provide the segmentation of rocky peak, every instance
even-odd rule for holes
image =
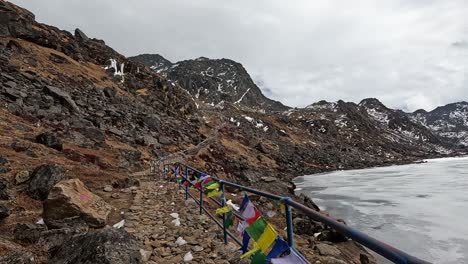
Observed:
[[[143,54],[132,57],[128,57],[129,60],[134,62],[143,64],[150,67],[153,70],[159,72],[163,70],[163,69],[167,70],[173,63],[162,56],[158,54]]]
[[[281,111],[289,108],[278,102],[270,99],[264,96],[260,89],[253,81],[245,69],[240,63],[227,59],[210,59],[203,57],[197,59],[181,61],[170,65],[167,60],[159,58],[158,55],[140,55],[140,56],[129,58],[132,61],[143,63],[175,82],[188,91],[195,99],[208,105],[214,106],[224,102],[226,102],[256,110],[264,110]],[[153,57],[156,60],[152,61]]]

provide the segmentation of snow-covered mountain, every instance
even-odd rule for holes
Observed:
[[[278,102],[270,99],[264,96],[260,89],[254,82],[248,73],[240,63],[227,59],[210,59],[203,57],[197,59],[181,61],[173,64],[159,55],[150,55],[146,54],[129,58],[129,60],[145,64],[155,71],[165,76],[187,90],[195,99],[208,105],[214,106],[224,102],[257,110],[274,111],[281,111],[289,108]]]
[[[453,103],[438,107],[430,112],[423,110],[418,110],[409,115],[412,120],[430,129],[440,136],[451,140],[455,143],[459,144],[463,146],[468,146],[468,102],[463,101],[461,102]]]

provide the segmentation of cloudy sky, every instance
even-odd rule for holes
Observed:
[[[376,97],[391,107],[412,110],[420,108],[431,109],[438,105],[468,99],[468,0],[293,0],[289,1],[279,0],[134,0],[11,0],[16,3],[34,12],[38,21],[72,31],[78,27],[90,36],[106,40],[107,44],[127,56],[143,53],[159,53],[173,62],[203,56],[213,58],[228,58],[241,62],[264,92],[269,96],[291,106],[304,106],[322,99],[333,101],[340,99],[357,102],[366,97]]]

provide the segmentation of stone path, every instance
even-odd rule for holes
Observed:
[[[186,202],[184,191],[179,189],[175,183],[145,181],[141,183],[141,187],[136,192],[133,205],[125,215],[125,229],[139,238],[142,243],[143,255],[147,255],[149,263],[185,263],[183,258],[190,251],[194,259],[190,263],[241,263],[237,244],[231,243],[225,246],[222,240],[222,230],[205,214],[199,216],[199,206],[190,198]],[[180,226],[176,228],[174,221],[173,213],[179,214]],[[186,241],[186,245],[177,245],[176,242],[179,237]]]

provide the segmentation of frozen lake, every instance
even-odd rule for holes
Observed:
[[[343,218],[349,226],[353,227],[419,258],[436,263],[468,263],[468,158],[447,158],[430,160],[426,163],[358,170],[340,171],[299,177],[294,180],[297,187],[296,193],[304,193],[313,199],[318,205],[336,218]]]

